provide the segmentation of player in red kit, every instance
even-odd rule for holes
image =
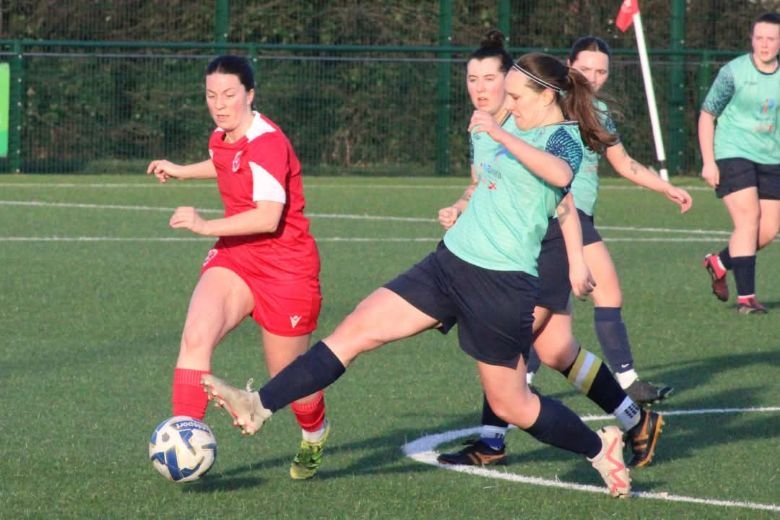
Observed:
[[[244,57],[226,55],[214,59],[207,67],[205,77],[207,106],[217,127],[209,140],[210,160],[186,165],[178,165],[166,160],[153,160],[146,169],[163,183],[170,179],[197,179],[216,178],[224,209],[223,218],[206,220],[192,207],[178,207],[170,219],[170,227],[187,229],[199,235],[219,237],[206,257],[190,301],[173,378],[172,398],[173,414],[204,419],[208,400],[200,385],[202,375],[210,373],[212,354],[221,340],[249,315],[260,325],[266,363],[270,376],[274,375],[307,350],[311,334],[316,328],[321,305],[319,253],[304,212],[305,202],[300,163],[288,138],[276,124],[252,108],[255,91],[253,70]],[[324,395],[321,391],[296,401],[291,407],[302,429],[303,439],[289,472],[293,479],[306,479],[315,475],[321,463],[322,451],[331,427],[325,415]]]

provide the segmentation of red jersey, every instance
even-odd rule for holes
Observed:
[[[225,132],[218,127],[209,139],[209,152],[217,172],[217,182],[227,217],[256,208],[255,201],[272,201],[282,203],[284,207],[277,230],[273,233],[219,237],[215,249],[231,248],[231,254],[239,255],[242,266],[250,275],[282,281],[318,277],[320,268],[319,256],[315,241],[309,230],[309,221],[304,215],[305,201],[300,163],[287,137],[277,125],[261,114],[255,112],[253,123],[244,136],[236,142],[229,143],[224,140]]]

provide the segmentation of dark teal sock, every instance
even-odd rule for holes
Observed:
[[[747,296],[755,294],[755,282],[756,260],[756,255],[751,256],[737,257],[732,257],[733,271],[737,289],[738,296]]]
[[[718,253],[718,256],[723,267],[728,270],[731,270],[733,267],[732,256],[731,258],[728,246],[726,246],[723,250]]]
[[[314,393],[328,386],[337,380],[345,371],[345,367],[325,343],[319,341],[308,351],[299,357],[264,385],[259,391],[260,396],[263,406],[274,412],[301,398]]]
[[[594,312],[594,327],[605,358],[611,369],[615,373],[628,371],[633,368],[633,360],[626,327],[622,319],[621,307],[595,307]]]
[[[590,458],[595,457],[601,451],[602,445],[601,439],[572,411],[566,407],[561,402],[539,395],[541,407],[539,415],[535,423],[525,431],[541,442],[572,452],[585,455]]]

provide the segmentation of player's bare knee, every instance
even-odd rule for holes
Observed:
[[[196,326],[186,326],[182,334],[180,348],[181,354],[191,356],[203,354],[209,356],[213,350],[215,343],[213,335],[208,333],[204,328]]]

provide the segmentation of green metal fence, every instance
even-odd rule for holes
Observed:
[[[509,36],[513,54],[539,49],[562,56],[577,35],[601,34],[615,49],[608,91],[619,101],[626,120],[619,126],[624,143],[635,157],[650,164],[654,160],[652,137],[633,34],[616,32],[613,22],[620,0],[586,1],[545,0],[359,2],[347,0],[257,4],[248,0],[218,0],[214,3],[178,2],[86,2],[82,3],[18,2],[16,11],[0,3],[0,62],[9,63],[11,75],[8,158],[0,158],[0,171],[43,172],[139,172],[150,158],[166,157],[176,161],[202,160],[212,125],[203,100],[202,72],[208,60],[218,53],[240,53],[253,59],[258,80],[257,108],[278,122],[290,136],[308,172],[426,175],[437,173],[464,175],[467,167],[466,126],[471,109],[465,91],[464,60],[488,28],[499,27]],[[721,63],[748,49],[749,22],[763,11],[780,8],[780,1],[760,4],[747,0],[646,0],[641,3],[670,172],[691,173],[699,166],[695,130],[699,104]]]

